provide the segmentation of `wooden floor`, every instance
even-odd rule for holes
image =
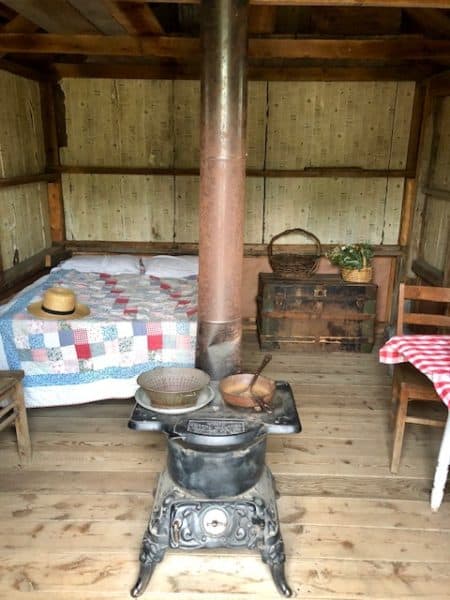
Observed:
[[[278,503],[287,556],[287,577],[298,599],[450,599],[450,504],[448,494],[438,514],[430,513],[429,493],[441,432],[409,425],[399,475],[391,475],[388,467],[390,442],[389,420],[390,380],[387,367],[378,364],[377,354],[310,354],[276,353],[266,374],[292,383],[303,426],[301,435],[269,437],[268,459],[282,496]],[[165,461],[165,444],[162,435],[127,430],[127,420],[132,407],[132,400],[103,402],[73,407],[28,410],[34,455],[32,466],[18,468],[14,431],[3,431],[0,438],[0,599],[11,600],[63,600],[126,599],[137,575],[139,547],[152,504],[151,492]],[[279,598],[267,569],[256,554],[246,551],[211,551],[197,552],[171,551],[157,568],[143,599],[224,600]],[[262,356],[252,338],[245,343],[244,366],[254,368]]]

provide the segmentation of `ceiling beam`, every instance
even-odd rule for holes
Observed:
[[[292,59],[345,60],[380,60],[384,61],[421,60],[450,60],[450,40],[432,40],[417,36],[389,37],[361,39],[330,39],[292,38],[261,39],[257,38],[249,40],[249,59],[273,59],[277,58]],[[64,54],[144,57],[148,56],[184,59],[198,57],[200,53],[200,44],[197,38],[160,36],[121,36],[38,34],[0,34],[0,53],[37,54]]]
[[[370,6],[374,7],[401,8],[411,7],[420,8],[439,8],[446,9],[450,8],[448,0],[250,0],[250,4],[264,5],[305,6],[320,6],[361,7],[361,8]],[[123,2],[162,3],[191,4],[198,4],[201,0],[122,0]]]
[[[116,0],[103,0],[113,18],[131,35],[159,35],[165,33],[153,11],[148,5],[137,2],[124,2]]]

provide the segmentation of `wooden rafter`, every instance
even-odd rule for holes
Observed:
[[[93,24],[98,31],[106,35],[114,35],[123,34],[126,30],[114,19],[105,5],[100,1],[93,2],[92,0],[68,0],[71,5],[87,20]]]
[[[33,33],[39,29],[39,27],[21,15],[17,15],[16,17],[11,20],[6,24],[0,28],[0,33]],[[0,53],[0,59],[6,55],[4,53]]]
[[[17,15],[17,16],[7,23],[0,28],[0,33],[32,33],[36,32],[39,28],[36,24],[30,21],[21,15]]]
[[[255,59],[271,59],[275,58],[296,59],[340,60],[446,60],[450,59],[450,40],[431,40],[418,36],[369,39],[249,39],[249,57]],[[200,43],[198,39],[186,37],[152,36],[138,37],[134,36],[67,35],[51,34],[0,34],[0,52],[26,54],[77,54],[142,57],[146,56],[180,58],[198,57],[200,53]]]
[[[165,32],[162,27],[151,8],[146,4],[138,3],[123,2],[116,0],[103,0],[114,19],[131,35],[159,35]]]

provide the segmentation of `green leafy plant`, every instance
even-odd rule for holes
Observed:
[[[331,263],[343,268],[360,270],[371,265],[371,261],[373,257],[373,248],[368,244],[363,243],[361,244],[341,245],[335,247],[327,253],[327,257]]]

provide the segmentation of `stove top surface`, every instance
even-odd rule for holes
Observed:
[[[301,432],[301,424],[290,385],[284,381],[277,381],[275,393],[271,405],[273,413],[257,412],[253,409],[233,407],[225,403],[218,389],[218,382],[210,383],[215,393],[212,401],[204,407],[185,414],[162,414],[143,407],[137,403],[134,407],[128,423],[129,427],[136,430],[155,431],[160,431],[171,434],[185,432],[193,436],[203,436],[223,438],[227,436],[231,437],[253,431],[264,430],[268,433],[279,434],[287,434]]]

